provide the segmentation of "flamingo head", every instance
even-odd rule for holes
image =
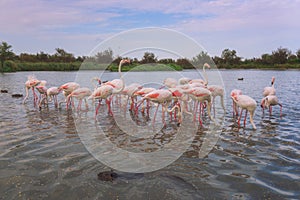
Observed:
[[[236,93],[231,93],[231,98],[236,101],[237,101],[238,94]]]
[[[272,77],[271,85],[273,85],[275,81],[275,77]]]
[[[42,80],[39,82],[39,86],[45,86],[47,82],[48,81]]]
[[[208,63],[207,63],[206,63],[202,66],[208,68],[209,70],[210,66]]]
[[[122,59],[120,62],[120,64],[123,64],[130,63],[130,60],[128,59]]]
[[[262,99],[261,102],[261,108],[263,109],[268,108],[267,101],[268,103],[268,97],[266,97]]]

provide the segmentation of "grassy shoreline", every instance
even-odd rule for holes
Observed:
[[[67,71],[90,70],[105,70],[109,71],[114,72],[118,71],[118,65],[113,63],[107,64],[98,64],[90,62],[72,62],[68,63],[58,62],[20,62],[6,61],[2,72],[32,71]],[[174,63],[164,64],[159,63],[151,64],[147,64],[131,63],[133,64],[123,66],[121,71],[180,71],[188,69],[195,69],[189,67],[181,66]],[[249,69],[272,70],[289,70],[291,69],[296,70],[300,70],[300,63],[296,63],[290,64],[291,63],[284,64],[266,65],[260,64],[260,65],[249,63],[250,64],[230,65],[218,65],[217,68],[220,69]]]

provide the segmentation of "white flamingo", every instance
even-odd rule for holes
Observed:
[[[276,95],[276,91],[274,85],[275,81],[275,77],[272,77],[271,86],[272,87],[265,87],[263,91],[263,96],[265,97],[269,95]]]
[[[232,104],[233,112],[233,116],[238,116],[238,107],[234,100],[232,98],[233,106]],[[231,91],[231,95],[230,93],[231,98],[236,95],[242,95],[242,91],[237,89],[234,89]]]
[[[254,113],[257,105],[256,101],[252,98],[246,95],[240,95],[234,94],[232,97],[233,101],[241,108],[241,111],[240,116],[238,120],[238,124],[240,127],[240,122],[242,115],[243,110],[246,110],[244,121],[244,127],[246,124],[246,120],[248,110],[250,114],[250,122],[255,130],[256,128],[256,127],[253,120]]]
[[[58,103],[57,96],[60,92],[61,91],[57,88],[59,87],[51,87],[47,89],[47,97],[51,98],[48,100],[51,101],[53,100],[54,102],[54,104],[56,108],[58,107]]]
[[[280,116],[282,116],[282,105],[283,104],[279,103],[277,96],[273,95],[269,95],[265,97],[264,97],[261,102],[261,105],[263,113],[264,115],[264,109],[268,109],[269,107],[269,113],[271,116],[272,112],[272,106],[279,105],[280,107]]]
[[[88,88],[84,87],[82,88],[78,88],[71,92],[67,97],[67,106],[68,108],[69,102],[71,97],[74,97],[79,100],[77,108],[77,110],[81,110],[82,99],[83,100],[85,101],[86,110],[88,110],[88,105],[86,99],[88,97],[92,94],[92,91]]]
[[[81,86],[78,83],[74,82],[68,82],[62,85],[58,88],[60,90],[58,91],[63,91],[63,93],[65,97],[65,101],[61,102],[59,102],[59,107],[61,103],[67,103],[67,96],[73,92],[75,90]],[[73,100],[72,98],[72,102],[73,104]],[[67,107],[68,109],[68,104]]]
[[[28,76],[28,80],[25,83],[25,88],[26,96],[24,97],[23,104],[25,104],[27,99],[29,95],[29,89],[32,88],[33,95],[34,99],[34,105],[36,105],[38,97],[37,96],[34,89],[35,89],[35,88],[41,81],[37,79],[36,79],[34,75],[30,75],[32,76]]]
[[[211,100],[212,98],[211,93],[208,89],[201,87],[193,87],[195,88],[191,88],[184,91],[184,93],[188,94],[194,101],[194,121],[196,120],[196,116],[198,108],[198,104],[199,106],[199,115],[198,119],[201,126],[203,126],[202,123],[201,117],[202,109],[203,105],[207,102],[207,112],[209,117],[213,122],[214,120],[212,116],[210,111],[211,109]]]

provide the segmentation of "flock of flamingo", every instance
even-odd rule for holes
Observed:
[[[77,82],[68,82],[58,87],[46,87],[47,82],[43,80],[39,80],[33,76],[29,76],[25,84],[26,95],[23,101],[24,105],[28,98],[30,89],[32,89],[33,95],[34,106],[38,106],[41,109],[49,103],[53,101],[56,108],[61,106],[64,102],[68,110],[70,106],[75,110],[74,99],[75,97],[78,101],[77,111],[82,110],[81,106],[83,99],[85,102],[86,110],[88,110],[88,105],[87,100],[92,100],[93,104],[98,103],[95,110],[95,121],[98,114],[100,106],[102,105],[101,101],[105,100],[110,115],[113,115],[111,108],[114,97],[117,105],[122,106],[121,97],[126,97],[126,101],[122,103],[126,111],[130,100],[130,106],[129,110],[138,116],[139,111],[145,115],[145,110],[149,116],[149,109],[156,104],[156,109],[152,121],[153,125],[160,105],[162,108],[162,121],[165,125],[165,112],[169,112],[171,120],[173,115],[180,125],[184,113],[192,115],[195,123],[197,118],[202,127],[202,117],[206,113],[210,120],[216,122],[211,113],[211,109],[215,109],[214,101],[218,95],[220,98],[221,106],[225,113],[224,98],[224,87],[217,85],[209,85],[205,69],[211,67],[206,63],[203,65],[204,79],[192,79],[184,77],[177,80],[173,78],[166,78],[163,82],[164,86],[160,88],[144,87],[137,83],[133,83],[127,86],[126,85],[121,73],[121,66],[131,61],[127,59],[121,59],[118,70],[120,78],[105,82],[103,82],[98,78],[93,78],[92,83],[97,80],[97,84],[93,84],[94,90],[85,87],[81,87]],[[238,125],[240,128],[240,121],[244,110],[246,111],[244,121],[244,126],[246,126],[246,121],[247,113],[250,112],[250,122],[255,130],[256,128],[253,118],[257,105],[256,101],[248,95],[244,95],[241,90],[235,89],[230,93],[233,104],[233,113],[234,117],[238,117]],[[261,106],[264,114],[264,109],[269,109],[270,116],[272,111],[272,106],[279,105],[281,114],[282,106],[278,101],[276,96],[276,91],[274,86],[275,78],[272,77],[271,87],[265,87],[263,91],[263,97],[261,101]],[[61,91],[64,96],[64,101],[58,102],[57,96]],[[40,97],[36,94],[35,89],[40,93]]]

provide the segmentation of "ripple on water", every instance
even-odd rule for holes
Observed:
[[[172,164],[155,172],[140,174],[117,172],[119,176],[115,181],[105,182],[98,180],[97,174],[111,169],[93,158],[83,146],[77,133],[74,120],[81,120],[85,123],[90,123],[94,125],[94,108],[86,113],[73,113],[64,109],[59,110],[50,105],[48,109],[37,110],[33,105],[31,96],[26,105],[22,105],[22,99],[11,98],[11,94],[0,94],[0,189],[1,199],[298,199],[300,195],[299,189],[300,165],[299,161],[300,155],[299,115],[300,109],[298,103],[299,72],[282,71],[230,70],[222,70],[223,80],[227,91],[238,88],[253,96],[257,102],[261,100],[261,90],[252,88],[262,88],[269,84],[265,78],[276,74],[276,78],[281,83],[277,87],[277,94],[283,105],[283,116],[280,117],[279,107],[274,107],[272,116],[267,112],[262,117],[261,108],[257,108],[254,119],[258,129],[253,131],[248,119],[246,127],[238,128],[236,121],[232,117],[232,108],[230,102],[227,106],[227,112],[224,117],[217,114],[221,112],[217,109],[216,119],[222,123],[222,132],[218,141],[209,154],[203,158],[199,158],[199,152],[207,133],[207,128],[199,129],[188,151]],[[125,149],[146,152],[156,151],[174,139],[175,122],[156,134],[152,139],[129,137],[118,128],[113,118],[107,116],[106,106],[102,106],[96,124],[106,133],[115,144]],[[24,81],[31,72],[22,72],[6,75],[0,74],[0,78],[9,92],[21,93],[25,90],[23,84],[11,84]],[[36,72],[41,79],[49,80],[49,84],[61,84],[68,81],[74,81],[75,72]],[[188,77],[195,76],[194,71],[183,71],[184,75]],[[104,73],[108,80],[118,76],[113,73]],[[245,77],[245,82],[235,82],[237,75]],[[144,126],[151,121],[151,116],[140,124]],[[157,77],[169,74],[161,73],[156,73]],[[231,101],[230,96],[226,94],[227,103]],[[209,120],[204,120],[205,126],[209,125]],[[85,134],[90,134],[88,129]],[[157,121],[159,126],[160,117]]]

